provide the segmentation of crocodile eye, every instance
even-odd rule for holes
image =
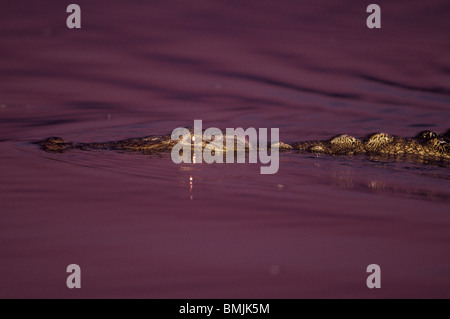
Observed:
[[[438,133],[431,131],[421,131],[416,137],[417,139],[422,140],[430,140],[434,138],[438,137]]]

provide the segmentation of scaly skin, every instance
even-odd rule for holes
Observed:
[[[378,155],[397,156],[410,155],[424,158],[450,160],[450,139],[447,133],[442,135],[429,131],[420,132],[415,138],[402,138],[383,133],[378,133],[372,134],[360,140],[348,135],[341,135],[325,141],[317,141],[294,143],[292,148],[304,151],[336,155],[348,155],[359,154]]]
[[[414,157],[424,163],[431,163],[439,161],[450,162],[450,129],[446,133],[440,134],[430,131],[423,131],[413,138],[403,138],[383,133],[378,133],[372,134],[362,139],[358,139],[352,136],[346,135],[340,135],[328,140],[309,141],[290,143],[280,142],[278,145],[280,152],[294,150],[304,152],[335,155],[349,155],[366,154],[372,156],[378,156],[400,158],[400,159]],[[170,135],[158,135],[147,137],[100,143],[75,143],[69,142],[59,137],[51,137],[38,143],[43,150],[54,152],[63,152],[70,149],[90,150],[99,149],[130,151],[140,152],[146,154],[165,151],[169,151],[182,139],[172,140]],[[203,141],[202,148],[212,147],[211,141]],[[223,148],[223,152],[236,150],[236,144],[230,149]],[[243,141],[247,151],[250,147],[247,141]],[[190,137],[187,141],[191,141]]]

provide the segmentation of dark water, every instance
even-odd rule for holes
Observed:
[[[449,5],[447,1],[377,1],[382,9],[382,29],[370,30],[365,26],[367,1],[230,1],[222,2],[210,1],[77,1],[82,10],[82,29],[70,30],[65,26],[67,4],[60,1],[1,1],[0,14],[0,298],[23,297],[274,298],[332,297],[391,298],[450,298],[450,173],[448,167],[410,162],[288,153],[280,156],[280,169],[276,175],[259,175],[260,164],[173,164],[169,154],[150,156],[103,151],[54,154],[41,151],[31,142],[55,135],[74,141],[103,141],[171,132],[177,126],[193,125],[194,119],[202,119],[205,127],[279,127],[282,141],[325,139],[345,132],[359,137],[379,130],[407,137],[427,128],[441,132],[449,128],[450,106]],[[66,266],[75,262],[82,268],[82,289],[72,290],[66,288]],[[381,266],[381,289],[366,288],[366,266],[374,263]]]

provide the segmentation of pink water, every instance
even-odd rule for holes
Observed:
[[[359,1],[223,1],[133,1],[121,2],[77,0],[82,10],[82,30],[69,30],[65,25],[67,3],[59,1],[2,1],[0,13],[0,298],[138,297],[153,298],[450,298],[450,173],[448,167],[382,160],[287,153],[280,156],[280,169],[276,175],[259,175],[260,164],[207,164],[175,165],[168,154],[149,156],[109,151],[46,153],[30,142],[54,136],[82,142],[111,140],[171,132],[177,126],[193,125],[194,119],[202,119],[205,127],[278,127],[282,141],[325,139],[342,132],[360,137],[378,130],[409,137],[424,129],[443,131],[449,128],[450,106],[449,5],[447,1],[377,1],[382,9],[382,29],[372,31],[365,26],[367,3]],[[67,265],[80,264],[82,289],[66,288]],[[381,289],[368,289],[366,267],[375,263],[381,267]]]

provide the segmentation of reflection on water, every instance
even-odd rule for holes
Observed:
[[[398,184],[398,182],[389,178],[386,180],[380,180],[380,177],[370,178],[357,174],[353,168],[349,167],[342,167],[332,173],[331,180],[324,182],[330,185],[344,189],[350,189],[369,192],[391,196],[397,196],[409,198],[413,198],[432,201],[437,201],[450,202],[450,193],[447,188],[438,187],[434,188],[427,188],[419,183]],[[404,173],[409,173],[407,165],[404,169]],[[438,182],[437,186],[442,183]]]
[[[193,200],[193,178],[191,175],[189,178],[189,185],[190,199]]]
[[[53,135],[80,142],[108,141],[166,133],[202,118],[205,127],[280,128],[280,141],[323,140],[342,133],[360,137],[380,130],[398,136],[413,136],[425,128],[441,132],[447,130],[450,111],[448,16],[448,6],[442,1],[412,1],[406,9],[403,3],[381,3],[384,23],[380,31],[365,28],[366,4],[315,0],[284,3],[254,1],[238,2],[141,2],[78,1],[83,13],[83,28],[76,31],[65,29],[65,4],[58,0],[35,1],[8,1],[2,6],[0,68],[0,162],[2,181],[0,185],[0,297],[74,297],[65,286],[67,264],[77,263],[82,267],[83,287],[76,297],[217,298],[382,297],[450,297],[449,217],[449,166],[383,158],[318,156],[313,154],[282,153],[278,174],[261,176],[258,164],[198,164],[175,165],[167,152],[149,155],[124,152],[75,150],[60,154],[42,152],[32,143]],[[365,285],[365,268],[375,262],[382,268],[383,288],[370,292]]]

